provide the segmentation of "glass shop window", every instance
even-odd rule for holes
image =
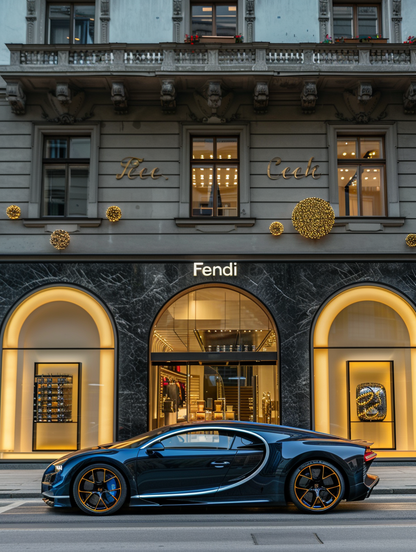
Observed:
[[[207,137],[199,136],[192,138],[191,175],[192,186],[191,199],[191,217],[239,217],[239,150],[237,137]]]
[[[202,40],[206,37],[234,37],[237,33],[237,2],[192,2],[191,7],[191,34],[199,36]]]
[[[90,153],[90,136],[81,136],[79,137],[46,137],[44,145],[42,199],[42,217],[87,217]]]
[[[48,5],[48,44],[94,44],[95,7],[95,4],[73,3],[52,3]]]
[[[365,5],[361,4],[337,4],[333,5],[333,35],[335,39],[368,38],[377,38],[381,33],[380,26],[381,16],[379,4],[371,4]]]
[[[359,137],[346,136],[337,138],[337,162],[339,201],[340,216],[386,216],[386,204],[385,161],[384,142],[382,137],[369,137],[365,136]]]

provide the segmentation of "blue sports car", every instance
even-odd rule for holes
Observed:
[[[343,498],[351,502],[368,497],[380,478],[367,472],[376,454],[365,441],[352,441],[330,435],[295,428],[249,422],[217,421],[211,422],[187,423],[164,427],[125,441],[93,447],[69,454],[52,463],[46,470],[42,479],[43,500],[50,506],[61,507],[77,506],[83,513],[99,516],[116,513],[123,505],[144,507],[222,504],[239,505],[283,505],[291,500],[301,511],[318,514],[333,510]]]

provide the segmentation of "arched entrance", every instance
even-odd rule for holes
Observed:
[[[280,424],[277,330],[270,314],[264,306],[252,296],[234,287],[221,284],[208,284],[193,288],[173,298],[160,312],[153,326],[151,335],[150,390],[149,425],[151,429],[183,421],[220,419],[253,421]]]
[[[416,314],[411,305],[402,297],[392,290],[376,285],[363,285],[347,289],[329,300],[317,317],[313,333],[314,429],[354,439],[364,439],[374,443],[373,448],[378,449],[380,457],[414,457],[416,449]]]
[[[58,457],[68,451],[111,441],[114,437],[115,343],[114,330],[108,313],[96,299],[82,290],[65,286],[56,286],[42,289],[30,295],[19,304],[10,315],[3,328],[2,345],[0,432],[0,457],[6,459],[50,458]]]

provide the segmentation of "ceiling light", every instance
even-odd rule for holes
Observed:
[[[348,154],[345,152],[343,152],[343,156],[346,156]]]

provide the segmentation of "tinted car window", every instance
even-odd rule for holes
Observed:
[[[228,450],[230,447],[233,440],[233,436],[231,433],[214,430],[207,430],[205,431],[194,431],[173,435],[161,440],[162,443],[166,449],[187,448],[196,448],[223,449]]]
[[[248,448],[261,445],[264,446],[264,443],[259,439],[253,436],[249,435],[243,435],[237,434],[232,444],[232,449],[237,449]]]

